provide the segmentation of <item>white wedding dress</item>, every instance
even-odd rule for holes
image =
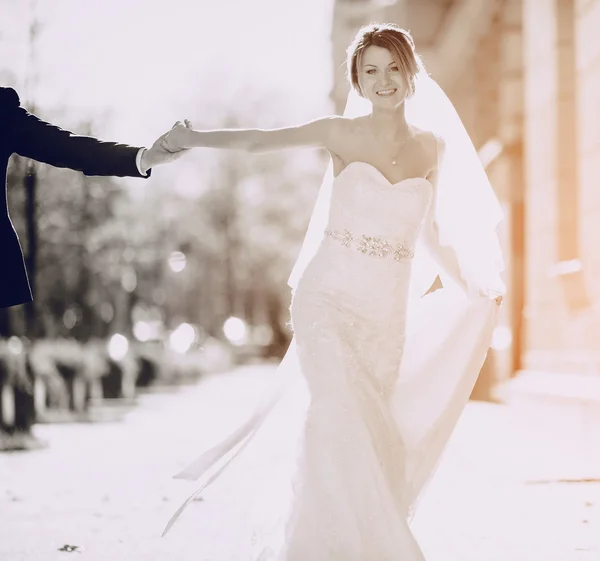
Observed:
[[[255,538],[252,559],[280,561],[418,561],[424,558],[408,527],[416,502],[435,470],[443,450],[469,396],[488,349],[496,316],[496,305],[487,298],[449,298],[446,287],[421,298],[416,308],[408,309],[412,262],[420,234],[434,195],[434,188],[426,178],[411,178],[392,184],[375,168],[363,162],[353,162],[334,179],[328,227],[318,251],[299,280],[291,305],[294,340],[280,368],[281,391],[273,393],[251,419],[225,441],[204,453],[176,477],[191,480],[214,471],[208,480],[173,517],[171,524],[187,504],[218,475],[247,446],[282,401],[302,400],[291,380],[300,379],[305,385],[307,397],[298,435],[292,447],[289,478],[293,485],[284,509],[272,518],[280,527],[277,541],[272,524],[266,536]],[[448,334],[444,321],[457,327]],[[438,314],[427,313],[434,306]]]

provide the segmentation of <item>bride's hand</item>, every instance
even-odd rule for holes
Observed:
[[[185,120],[185,124],[178,122],[172,128],[161,140],[161,146],[166,152],[175,153],[187,149],[191,147],[190,141],[192,137],[190,133],[193,129],[191,122],[189,120]]]
[[[488,292],[483,292],[485,291],[481,290],[480,289],[479,294],[480,297],[493,299],[496,303],[499,308],[502,305],[503,301],[503,295],[494,296]]]

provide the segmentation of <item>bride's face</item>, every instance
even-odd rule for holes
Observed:
[[[362,56],[361,66],[359,75],[361,88],[365,97],[371,101],[373,105],[390,108],[399,105],[406,99],[408,92],[406,79],[403,75],[390,51],[385,48],[372,45],[365,50]]]

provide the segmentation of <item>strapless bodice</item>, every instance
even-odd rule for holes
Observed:
[[[406,179],[392,184],[378,169],[364,162],[352,162],[334,179],[328,226],[328,231],[339,233],[348,232],[357,237],[366,236],[400,243],[409,249],[413,249],[417,238],[432,200],[433,187],[427,179],[418,177]]]

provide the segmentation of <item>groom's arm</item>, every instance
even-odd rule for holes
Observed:
[[[105,142],[89,136],[77,135],[40,119],[22,108],[17,93],[11,89],[9,94],[12,98],[10,102],[12,106],[10,122],[14,151],[20,155],[55,166],[80,171],[89,176],[149,177],[143,166],[143,154],[146,149],[113,142]]]

